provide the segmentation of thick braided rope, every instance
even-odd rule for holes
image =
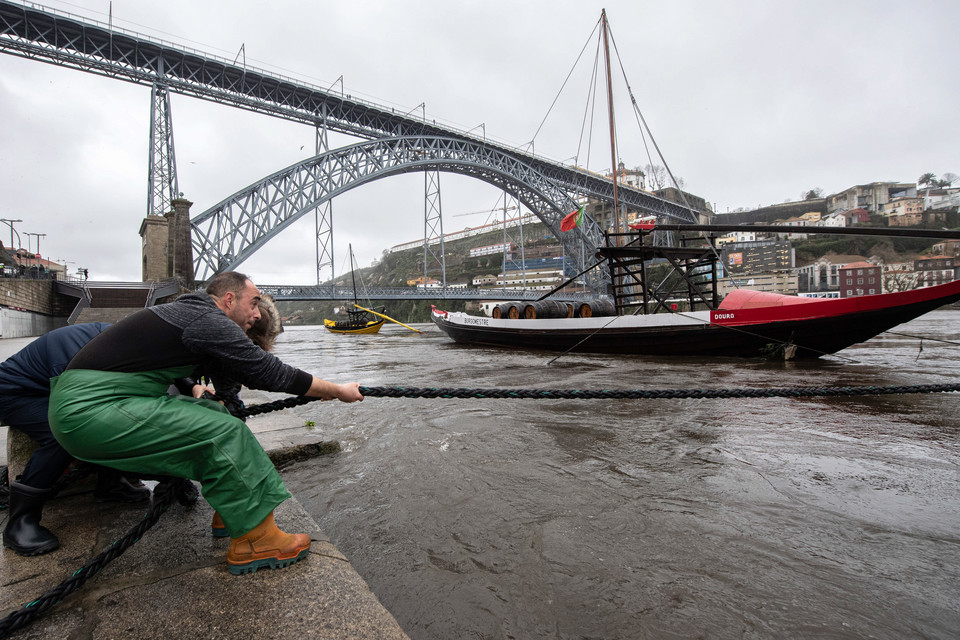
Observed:
[[[89,579],[114,559],[118,557],[141,538],[144,533],[152,527],[175,499],[184,500],[181,494],[190,492],[184,484],[189,481],[178,479],[159,483],[154,490],[151,507],[139,523],[104,551],[90,560],[63,582],[47,591],[43,595],[0,620],[0,638],[5,637],[14,631],[30,623],[74,591],[80,588]]]
[[[752,388],[732,389],[642,389],[572,390],[538,389],[454,388],[374,387],[360,386],[359,391],[366,397],[405,398],[518,399],[706,399],[710,398],[835,397],[951,392],[960,391],[960,384],[931,384],[923,385],[835,387]],[[300,396],[293,396],[275,401],[248,406],[238,412],[238,417],[254,416],[305,404],[320,399]]]
[[[589,390],[462,388],[361,387],[360,391],[365,397],[493,399],[635,399],[825,397],[954,392],[960,391],[960,384],[937,384],[933,385],[836,387],[754,388],[735,389]],[[122,538],[114,542],[108,549],[92,559],[63,583],[49,590],[39,598],[0,620],[0,638],[29,623],[81,586],[108,563],[123,553],[157,522],[172,501],[186,491],[178,481],[157,484],[151,508],[141,521]],[[237,417],[255,416],[320,400],[301,396],[292,396],[281,400],[249,406],[237,412]],[[76,475],[88,473],[89,469],[77,469]]]

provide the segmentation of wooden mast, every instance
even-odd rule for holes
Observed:
[[[607,81],[608,107],[609,121],[613,187],[614,227],[614,233],[619,234],[623,232],[619,202],[618,185],[618,179],[617,174],[618,170],[613,95],[608,32],[608,24],[605,9],[602,9],[601,17],[604,45],[605,61]],[[617,235],[616,243],[619,247],[621,238]]]
[[[355,274],[354,259],[352,251],[352,243],[349,243],[348,246],[350,256],[351,264],[351,275],[353,290],[354,302],[355,306],[358,302],[356,286],[355,279]]]

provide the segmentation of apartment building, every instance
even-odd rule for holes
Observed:
[[[847,264],[866,260],[864,256],[850,255],[833,255],[822,257],[810,264],[798,267],[793,270],[798,276],[798,284],[800,292],[809,292],[835,290],[839,290],[841,285],[840,274],[840,269]]]
[[[868,184],[854,186],[836,194],[826,197],[828,214],[836,211],[863,208],[871,214],[883,214],[888,203],[897,198],[917,196],[917,188],[915,183],[876,182]]]
[[[840,283],[840,298],[868,295],[874,295],[882,293],[882,267],[865,261],[857,261],[843,266],[839,269]]]
[[[940,255],[926,258],[921,258],[915,261],[914,268],[917,274],[917,278],[918,286],[927,287],[952,282],[955,278],[955,268],[957,265],[957,258]]]

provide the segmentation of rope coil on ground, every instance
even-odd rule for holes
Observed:
[[[189,480],[170,478],[157,484],[154,490],[151,506],[140,522],[105,550],[90,560],[59,585],[50,589],[38,598],[0,620],[0,637],[5,637],[14,631],[30,623],[50,608],[62,601],[66,596],[83,586],[85,582],[140,539],[145,532],[151,528],[174,500],[189,504],[196,502],[196,489]]]

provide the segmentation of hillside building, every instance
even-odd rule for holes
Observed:
[[[576,273],[575,268],[563,257],[553,257],[528,260],[523,262],[511,261],[505,263],[504,269],[498,276],[495,285],[499,287],[549,291]]]
[[[917,259],[914,263],[914,268],[916,272],[918,286],[923,287],[935,286],[941,284],[953,281],[956,277],[955,268],[957,265],[957,259],[952,257],[940,255],[931,257]]]
[[[956,210],[960,209],[960,188],[946,188],[944,189],[930,189],[924,190],[923,194],[925,202],[924,209],[928,211],[933,210]]]
[[[473,279],[471,284],[477,288],[486,288],[495,285],[498,279],[496,275],[484,275],[482,276],[478,276]]]
[[[896,227],[916,226],[923,222],[924,212],[924,199],[921,197],[900,197],[890,201],[885,208],[883,215],[887,217],[889,226]]]
[[[829,255],[820,258],[813,263],[795,268],[794,273],[798,274],[798,287],[801,292],[836,291],[840,290],[840,268],[847,264],[867,260],[863,256],[849,255]]]
[[[508,259],[512,259],[512,255],[515,245],[511,242],[507,243],[504,243],[473,248],[469,252],[469,258],[495,254],[505,254]]]
[[[836,194],[831,195],[826,198],[828,214],[840,210],[848,210],[858,208],[863,208],[871,214],[883,214],[886,207],[892,200],[902,197],[917,197],[916,183],[875,182],[873,183],[854,186]]]
[[[840,283],[840,298],[868,295],[882,294],[882,284],[881,267],[865,261],[857,261],[843,266],[839,269]]]
[[[947,240],[934,244],[931,249],[932,253],[939,255],[956,258],[960,258],[960,240]]]

